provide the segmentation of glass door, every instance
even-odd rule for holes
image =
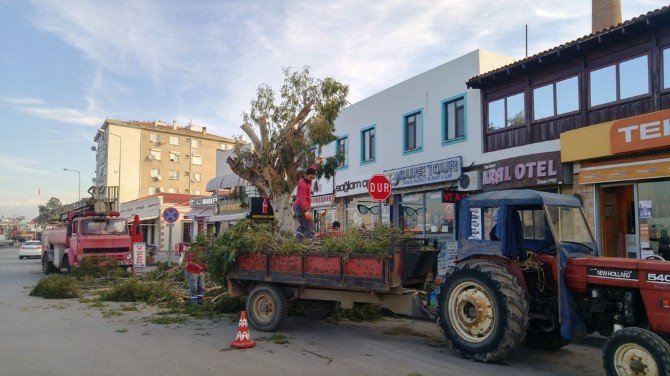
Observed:
[[[646,258],[653,255],[659,255],[670,261],[670,216],[670,181],[650,181],[638,183],[638,203],[637,207],[639,220],[641,258]]]

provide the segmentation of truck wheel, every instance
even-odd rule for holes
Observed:
[[[47,275],[54,273],[54,268],[53,263],[51,263],[48,259],[48,258],[47,254],[44,254],[42,258],[42,266],[43,272],[46,276]]]
[[[65,274],[69,274],[71,271],[71,266],[69,262],[69,258],[67,254],[64,254],[62,259],[60,271],[64,273]]]
[[[337,303],[333,301],[313,300],[300,300],[299,305],[302,310],[303,314],[309,317],[318,319],[322,319],[326,317],[332,313]]]
[[[288,304],[286,296],[280,288],[274,285],[268,284],[259,284],[252,289],[247,299],[246,306],[249,322],[258,330],[268,332],[274,331],[281,325],[287,314],[288,308]]]
[[[438,310],[439,320],[445,336],[459,356],[477,361],[490,362],[502,360],[523,343],[529,320],[529,305],[524,291],[514,276],[501,266],[482,260],[472,260],[457,266],[441,287]]]
[[[644,329],[635,327],[629,327],[617,331],[611,336],[607,340],[603,349],[603,353],[602,358],[604,367],[608,376],[619,375],[666,375],[670,374],[670,345],[660,337],[654,333]]]

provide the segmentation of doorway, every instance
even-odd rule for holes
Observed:
[[[600,196],[600,231],[602,250],[603,257],[637,257],[637,239],[635,222],[634,189],[634,185],[625,185],[600,187],[599,198]]]

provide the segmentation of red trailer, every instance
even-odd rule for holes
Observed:
[[[373,255],[356,253],[342,254],[308,253],[301,254],[249,253],[240,255],[228,276],[228,291],[235,296],[240,296],[248,293],[247,310],[249,321],[260,331],[273,331],[279,327],[286,316],[289,302],[298,302],[306,315],[319,318],[327,316],[339,301],[343,308],[352,308],[355,303],[369,303],[378,304],[396,313],[418,318],[435,318],[434,314],[421,300],[417,290],[407,290],[422,287],[436,275],[436,263],[438,252],[436,245],[428,246],[430,240],[412,239],[397,245],[394,242],[387,253]]]

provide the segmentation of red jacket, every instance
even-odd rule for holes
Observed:
[[[206,263],[199,263],[194,261],[195,258],[193,254],[190,250],[186,250],[186,271],[193,274],[199,274],[205,271],[206,267]]]
[[[301,178],[298,183],[297,188],[297,192],[296,199],[294,203],[295,205],[299,205],[304,211],[308,211],[311,207],[311,182],[303,178]]]

